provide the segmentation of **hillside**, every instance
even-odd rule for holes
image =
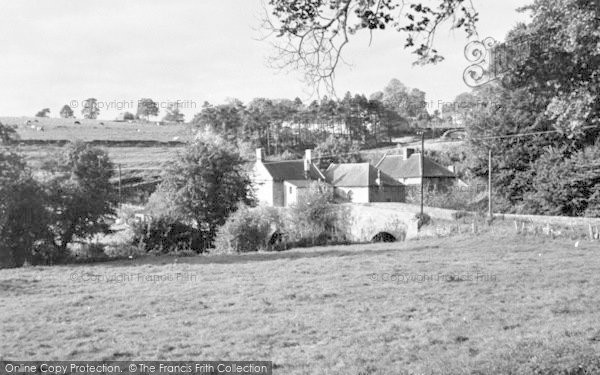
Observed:
[[[135,141],[140,142],[147,141],[170,142],[176,141],[185,142],[192,139],[193,133],[186,124],[158,125],[154,122],[121,122],[101,120],[75,119],[49,118],[23,117],[0,117],[0,122],[6,125],[16,125],[19,137],[23,140],[37,140],[56,141],[65,140],[70,141],[74,140],[93,141]]]

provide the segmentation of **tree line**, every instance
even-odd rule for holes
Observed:
[[[600,43],[600,19],[597,6],[592,2],[573,0],[560,1],[540,0],[520,10],[531,14],[533,20],[527,24],[520,24],[510,31],[505,42],[506,49],[519,52],[511,56],[509,69],[497,80],[476,89],[466,97],[477,103],[484,103],[464,112],[469,141],[470,169],[474,175],[484,177],[488,172],[488,151],[493,151],[493,182],[496,192],[497,207],[504,211],[554,215],[600,217],[600,100],[600,51],[597,47]]]
[[[427,111],[426,106],[425,93],[417,89],[410,90],[394,78],[381,92],[374,93],[368,98],[363,94],[352,95],[349,91],[340,99],[326,97],[306,103],[300,100],[257,98],[246,104],[238,100],[234,99],[225,104],[215,105],[205,102],[200,112],[192,119],[191,124],[200,128],[211,129],[222,134],[227,138],[239,140],[264,148],[267,155],[279,155],[290,149],[297,150],[322,143],[332,136],[356,142],[361,145],[373,145],[390,141],[395,137],[411,133],[424,123],[430,122],[433,118]]]

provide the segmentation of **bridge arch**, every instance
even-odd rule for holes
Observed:
[[[381,231],[372,237],[371,242],[383,242],[387,243],[392,242],[396,242],[397,240],[396,236],[386,231]]]

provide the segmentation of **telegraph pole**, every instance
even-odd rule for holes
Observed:
[[[121,165],[119,162],[118,167],[118,179],[119,177],[118,186],[119,202],[119,206],[122,202],[122,186],[121,169]]]
[[[488,207],[489,219],[491,220],[493,219],[492,204],[492,151],[490,148],[488,156]]]
[[[424,199],[424,131],[421,131],[421,145],[420,166],[420,173],[421,177],[420,190],[420,210],[421,218],[423,217]]]

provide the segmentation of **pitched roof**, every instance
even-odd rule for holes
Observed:
[[[367,163],[346,163],[342,164],[331,164],[325,172],[326,179],[332,186],[353,187],[363,187],[378,186],[377,182],[378,174],[378,169]],[[403,185],[382,171],[380,175],[383,186],[401,186]]]
[[[274,180],[278,181],[289,180],[305,180],[304,169],[304,161],[282,161],[280,162],[268,162],[262,163]],[[325,177],[314,164],[311,164],[309,174],[309,178],[313,180],[325,179]]]
[[[309,180],[303,179],[305,180],[286,180],[286,182],[291,184],[297,187],[298,188],[307,188],[311,185],[310,184],[314,182],[314,180]]]
[[[417,178],[421,177],[421,169],[420,154],[412,154],[407,160],[403,160],[402,155],[387,155],[382,158],[377,165],[377,167],[389,175],[396,179],[403,178]],[[426,157],[423,157],[423,177],[428,178],[441,177],[452,178],[456,178],[456,175],[444,167],[438,164]]]

